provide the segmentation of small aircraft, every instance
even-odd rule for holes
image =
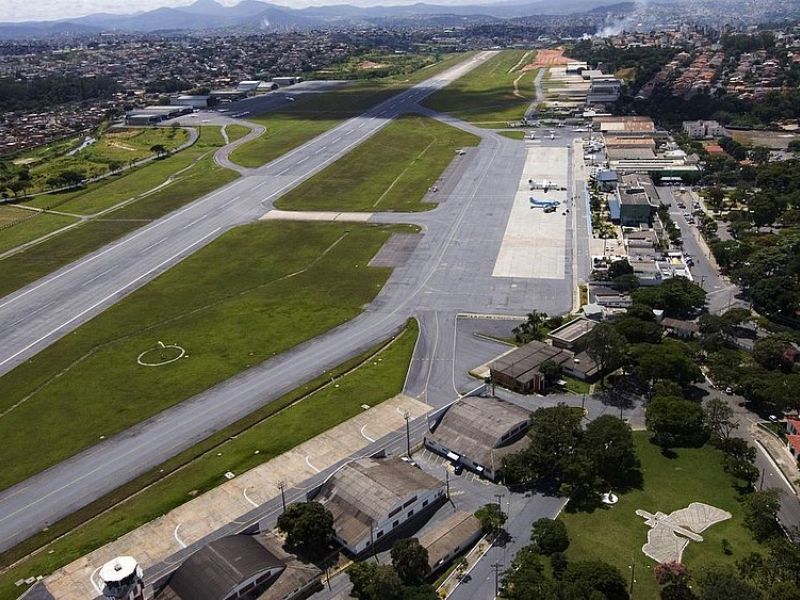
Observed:
[[[531,209],[532,208],[536,208],[551,209],[555,210],[561,203],[557,200],[549,200],[537,199],[532,196],[529,199]]]
[[[550,190],[564,190],[565,188],[556,184],[552,181],[547,179],[539,181],[535,181],[530,178],[528,182],[531,190],[542,190],[545,194]]]

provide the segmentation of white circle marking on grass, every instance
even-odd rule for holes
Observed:
[[[148,367],[157,367],[166,365],[178,361],[186,355],[186,350],[182,347],[176,344],[164,344],[158,341],[158,345],[143,352],[137,357],[137,365]],[[178,351],[177,356],[167,359],[162,359],[157,362],[144,361],[144,357],[155,350],[162,351],[167,349],[173,349]]]

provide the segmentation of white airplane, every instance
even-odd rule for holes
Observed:
[[[553,209],[559,206],[560,202],[556,200],[547,200],[537,199],[532,196],[529,199],[531,208],[541,208],[546,209],[553,208]]]
[[[543,190],[544,193],[547,193],[550,189],[560,191],[566,189],[562,186],[558,185],[552,181],[547,179],[539,181],[529,180],[528,182],[531,190]]]

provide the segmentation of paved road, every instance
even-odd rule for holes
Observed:
[[[408,391],[440,406],[470,386],[454,372],[457,312],[485,312],[520,315],[534,307],[555,314],[571,309],[571,273],[563,280],[492,278],[494,261],[504,233],[524,162],[521,143],[478,130],[484,139],[478,148],[468,150],[469,163],[453,184],[443,185],[437,210],[411,215],[375,215],[375,222],[418,222],[425,232],[412,256],[395,270],[383,290],[362,315],[324,335],[218,385],[0,494],[0,548],[8,547],[170,457],[396,331],[410,315],[418,315],[423,331],[417,356],[432,358],[427,363],[415,359],[409,378]],[[388,117],[413,107],[416,101],[484,58],[482,54],[476,61],[415,88],[346,123],[251,175],[185,208],[0,303],[0,311],[13,311],[24,305],[43,314],[31,324],[39,338],[29,342],[19,324],[9,332],[11,344],[3,348],[5,365],[20,361],[230,227],[263,214],[279,194],[336,158],[386,122]],[[64,305],[56,305],[57,319],[53,319],[36,304],[63,286]]]
[[[735,298],[739,288],[721,276],[710,260],[709,253],[706,246],[699,241],[700,233],[695,225],[690,225],[684,216],[684,212],[692,213],[692,200],[689,194],[680,193],[677,187],[657,187],[661,202],[669,205],[670,215],[680,230],[685,252],[692,256],[695,263],[691,269],[692,275],[708,294],[707,298],[709,311],[717,313],[722,312],[733,306],[747,306]],[[686,205],[686,209],[682,209],[677,206],[678,200],[683,200]]]

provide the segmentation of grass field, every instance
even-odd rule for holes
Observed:
[[[0,473],[1,490],[95,443],[100,435],[110,436],[275,355],[355,317],[380,290],[391,269],[364,267],[394,231],[409,231],[408,227],[358,226],[330,223],[282,223],[255,223],[231,231],[24,363],[0,379],[0,462],[6,466]],[[181,344],[190,357],[162,368],[141,367],[136,362],[138,354],[154,347],[157,341]]]
[[[524,131],[498,131],[499,134],[510,139],[517,140],[523,140],[526,135]]]
[[[188,162],[189,168],[176,177],[171,184],[105,215],[103,219],[93,219],[10,257],[0,260],[0,271],[4,274],[0,281],[0,298],[109,243],[129,232],[147,224],[147,219],[156,219],[192,201],[237,178],[239,174],[218,166],[213,160],[213,146],[207,147],[203,154],[198,154],[194,146],[177,155],[142,168],[139,176],[130,180],[129,193],[137,194],[163,182],[174,169],[179,169]],[[103,200],[103,187],[115,186],[108,192],[121,197],[126,191],[122,183],[134,174],[115,180],[110,184],[87,191],[86,198],[76,197],[73,202],[89,203]],[[172,163],[169,171],[162,169],[162,165],[180,156],[183,163]],[[220,133],[215,129],[210,139],[215,139]],[[184,157],[184,153],[192,153],[195,158]],[[143,173],[152,167],[158,172]],[[0,230],[0,241],[4,234]]]
[[[292,406],[305,392],[292,392],[270,404],[263,412],[269,411],[254,426],[234,436],[219,437],[222,442],[208,448],[199,458],[127,501],[114,505],[109,511],[64,536],[50,546],[51,552],[36,555],[0,576],[0,600],[14,600],[21,590],[12,583],[28,576],[49,573],[100,546],[192,499],[196,494],[217,486],[226,481],[219,474],[228,470],[241,473],[273,458],[362,412],[361,403],[374,406],[399,393],[402,389],[418,333],[417,323],[413,320],[394,343],[380,350],[380,361],[372,360],[377,348],[336,369],[337,373],[324,373],[317,385],[328,384],[332,375],[338,376],[360,363],[358,368],[336,379],[337,387],[328,385],[319,389]]]
[[[480,138],[426,117],[408,116],[394,121],[344,156],[276,201],[277,208],[301,210],[395,211],[415,211],[433,208],[434,204],[421,202],[427,191],[454,158],[456,150],[462,147],[477,145]]]
[[[115,162],[126,165],[154,155],[150,148],[155,145],[163,145],[166,149],[171,151],[188,141],[188,134],[184,129],[161,128],[137,128],[135,129],[107,129],[96,142],[71,156],[66,153],[82,144],[82,139],[76,137],[68,142],[60,142],[26,153],[15,159],[15,164],[27,166],[30,171],[32,185],[30,191],[36,192],[48,189],[46,182],[48,178],[66,171],[78,171],[87,179],[108,173],[111,162]]]
[[[470,54],[457,54],[449,56],[440,62],[417,71],[411,74],[351,83],[340,89],[318,94],[310,94],[283,109],[248,119],[266,127],[266,133],[258,138],[245,144],[231,153],[231,160],[244,167],[255,168],[267,163],[334,127],[345,119],[354,117],[391,96],[416,83],[434,75],[467,59]]]
[[[639,600],[658,600],[658,588],[653,575],[654,562],[641,552],[641,546],[647,541],[647,527],[634,511],[641,508],[653,513],[657,511],[668,513],[687,506],[694,501],[707,503],[728,511],[733,515],[733,519],[714,525],[703,533],[704,543],[690,542],[683,556],[683,561],[691,571],[711,563],[733,563],[760,548],[743,524],[742,510],[730,476],[722,471],[720,451],[708,446],[698,449],[678,449],[676,458],[664,458],[659,448],[649,442],[649,433],[637,431],[634,435],[644,479],[643,489],[622,494],[618,505],[590,513],[571,513],[565,510],[560,517],[567,525],[571,541],[567,554],[569,559],[600,559],[617,566],[627,580],[630,573],[629,566],[636,562],[636,580],[632,595]],[[726,556],[722,550],[722,539],[728,539],[734,552]]]
[[[92,184],[83,189],[64,193],[52,194],[36,197],[26,204],[39,208],[57,209],[61,211],[84,215],[94,214],[145,192],[167,181],[169,177],[182,170],[189,167],[203,156],[208,155],[225,143],[218,127],[205,127],[200,129],[200,136],[194,145],[179,153],[151,163],[117,177]]]
[[[235,142],[236,141],[247,134],[250,130],[250,128],[242,125],[236,125],[230,124],[225,126],[225,130],[228,137],[229,143]]]
[[[77,221],[79,219],[72,217],[31,211],[10,206],[0,206],[0,254],[20,245],[38,238]]]
[[[459,118],[486,127],[502,127],[509,121],[515,121],[522,118],[527,108],[535,97],[534,79],[537,71],[530,70],[523,75],[519,69],[534,59],[533,53],[524,59],[526,50],[505,50],[425,100],[423,104],[435,110],[450,113]],[[514,92],[514,81],[522,75],[518,83],[518,96]]]

